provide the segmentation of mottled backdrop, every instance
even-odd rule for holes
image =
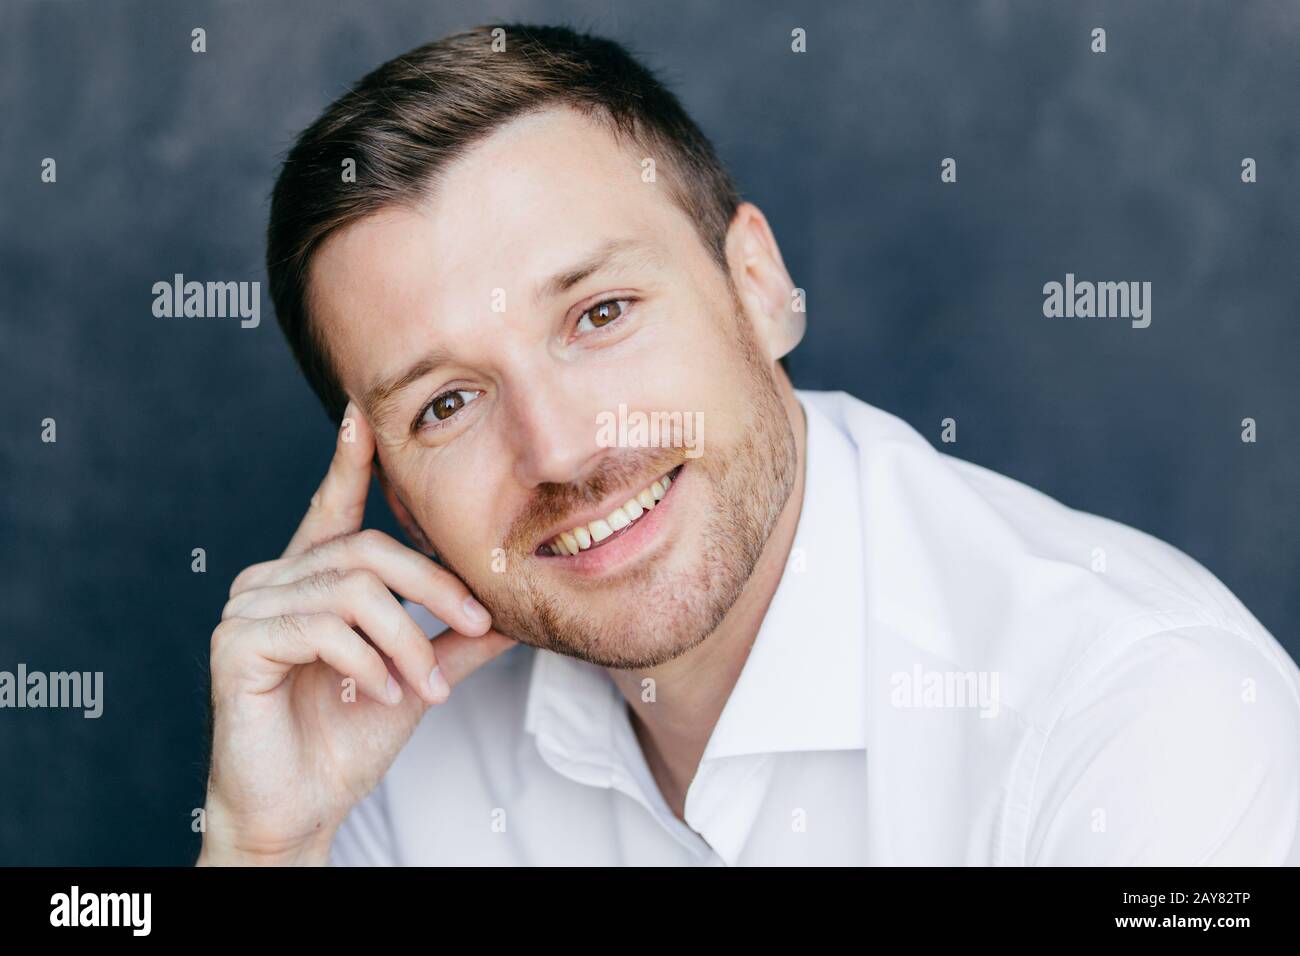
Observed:
[[[263,295],[261,327],[241,330],[236,320],[155,319],[150,286],[179,272],[197,279],[264,280],[262,236],[276,164],[296,133],[352,81],[385,59],[452,30],[495,19],[575,23],[624,40],[672,83],[775,228],[790,272],[809,295],[809,336],[790,361],[797,386],[847,390],[906,419],[945,450],[1023,480],[1073,506],[1127,522],[1178,545],[1218,574],[1294,654],[1300,654],[1300,426],[1297,422],[1300,265],[1300,4],[1278,2],[895,2],[789,3],[47,2],[8,0],[0,7],[0,374],[0,669],[104,671],[105,713],[0,710],[0,864],[189,864],[199,848],[190,813],[203,802],[207,646],[232,577],[244,565],[278,555],[330,456],[332,429],[294,367]],[[1043,317],[1042,285],[1065,277],[1152,282],[1152,324]],[[957,444],[940,444],[940,420],[957,419]],[[958,160],[958,183],[940,183],[942,158]],[[1107,53],[1090,53],[1091,29],[1107,29]],[[1242,158],[1257,160],[1258,183],[1241,182]],[[1258,442],[1241,442],[1242,418],[1257,419]],[[192,28],[207,30],[207,53],[191,53]],[[207,549],[207,573],[190,572],[194,547]],[[807,53],[790,52],[794,27],[807,30]],[[57,183],[41,182],[43,158],[57,159]],[[40,441],[44,418],[56,419],[57,443]]]

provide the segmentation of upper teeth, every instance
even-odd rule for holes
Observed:
[[[607,538],[615,532],[628,526],[654,507],[665,494],[671,482],[669,476],[665,474],[603,518],[568,530],[554,537],[547,544],[553,554],[562,555],[574,555]]]

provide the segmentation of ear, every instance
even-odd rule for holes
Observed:
[[[391,510],[410,541],[428,556],[435,557],[434,549],[396,491],[388,480],[377,457],[374,462],[374,470],[378,483]]]
[[[729,227],[726,243],[727,258],[732,278],[738,295],[761,345],[770,359],[775,362],[793,350],[802,339],[807,324],[801,296],[796,310],[795,287],[783,261],[777,242],[763,213],[753,203],[741,202]]]

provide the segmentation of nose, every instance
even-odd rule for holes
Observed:
[[[509,434],[515,461],[515,479],[528,488],[545,483],[563,484],[576,482],[589,473],[609,450],[601,447],[597,440],[597,415],[592,398],[573,386],[574,376],[548,376],[544,381],[534,378],[523,387],[515,386],[508,389],[507,407],[510,418]]]

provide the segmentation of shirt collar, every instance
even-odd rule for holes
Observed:
[[[819,407],[817,394],[795,390],[806,419],[806,475],[801,512],[786,569],[772,599],[746,663],[707,744],[702,762],[746,754],[866,748],[864,567],[857,450],[851,440]],[[534,655],[524,725],[544,754],[563,760],[568,771],[592,784],[607,786],[617,758],[618,721],[627,721],[621,694],[604,668],[539,648]]]

